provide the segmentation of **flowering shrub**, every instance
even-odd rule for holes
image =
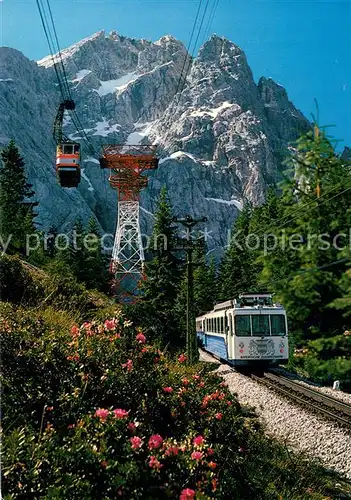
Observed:
[[[140,331],[136,331],[119,309],[112,318],[75,325],[63,332],[32,311],[28,312],[5,305],[2,309],[1,338],[3,349],[3,422],[5,433],[3,444],[3,491],[12,499],[38,498],[150,498],[200,499],[223,498],[278,498],[298,483],[303,498],[312,498],[316,488],[324,487],[319,476],[315,482],[312,468],[306,467],[306,462],[294,462],[294,470],[287,473],[292,458],[280,447],[265,438],[254,414],[247,409],[242,409],[220,378],[212,374],[208,365],[186,366],[184,354],[172,361]],[[311,495],[305,490],[312,487]]]

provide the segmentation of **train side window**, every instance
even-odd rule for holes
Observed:
[[[220,329],[221,327],[221,333],[225,333],[224,326],[224,319],[222,316],[220,319],[221,324]]]
[[[269,318],[268,315],[262,315],[252,315],[252,335],[255,336],[270,336]]]
[[[283,315],[270,315],[271,327],[271,335],[282,336],[286,335],[286,327],[285,316]]]
[[[236,316],[235,317],[235,334],[240,337],[243,336],[251,336],[251,332],[250,317],[249,315],[238,315]]]
[[[79,144],[75,144],[74,147],[74,152],[75,154],[79,154],[80,150],[80,146]]]

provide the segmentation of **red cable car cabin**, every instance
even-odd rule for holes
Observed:
[[[77,187],[80,181],[80,144],[71,142],[64,142],[57,145],[56,156],[56,169],[59,180],[61,187]]]

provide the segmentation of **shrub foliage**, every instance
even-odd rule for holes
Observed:
[[[95,321],[63,328],[67,318],[58,321],[57,312],[22,309],[9,304],[2,304],[0,325],[3,363],[2,379],[3,389],[3,491],[6,499],[51,498],[59,499],[158,498],[204,499],[215,498],[289,498],[283,494],[296,490],[293,498],[323,498],[333,480],[321,475],[319,466],[310,464],[302,457],[291,456],[287,450],[266,438],[253,412],[241,406],[218,376],[212,374],[210,365],[186,366],[184,354],[173,360],[156,345],[151,345],[141,331],[134,328],[118,309],[112,318],[103,322]]]

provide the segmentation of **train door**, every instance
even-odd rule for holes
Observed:
[[[234,340],[233,319],[233,313],[228,311],[226,314],[227,324],[227,329],[226,327],[227,333],[227,343],[228,355],[228,359],[233,359],[234,357]]]

